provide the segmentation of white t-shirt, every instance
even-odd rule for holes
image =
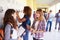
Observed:
[[[60,13],[58,15],[60,18]]]
[[[12,39],[17,39],[18,35],[17,33],[19,32],[17,30],[13,28],[12,31],[13,29]]]
[[[53,16],[54,16],[51,12],[48,19],[48,21],[53,21]]]

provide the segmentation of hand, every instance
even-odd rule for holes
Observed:
[[[22,38],[20,37],[18,37],[18,40],[22,40]]]
[[[16,28],[17,32],[18,30],[18,25]]]
[[[19,12],[17,10],[16,12],[17,18],[19,16]]]
[[[33,29],[30,25],[29,29],[30,28],[29,32],[30,30],[30,32],[34,30]],[[27,24],[27,26],[28,26],[28,25]]]
[[[10,34],[11,39],[12,38],[12,34]]]
[[[33,29],[33,33],[36,33],[38,31],[34,30]]]
[[[31,33],[34,34],[35,32],[33,28],[30,28]]]
[[[19,16],[19,15],[16,11],[16,15]]]

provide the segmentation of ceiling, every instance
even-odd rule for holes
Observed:
[[[36,0],[37,5],[38,4],[40,4],[45,5],[43,4],[48,5],[50,6],[59,2],[60,2],[60,0]]]

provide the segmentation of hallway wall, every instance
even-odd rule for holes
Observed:
[[[7,9],[12,8],[16,10],[23,10],[23,8],[26,4],[26,0],[0,0],[0,11],[2,6],[3,12],[0,12],[0,27],[3,23],[3,18],[4,14]]]
[[[48,8],[48,11],[51,10],[53,11],[53,14],[55,14],[59,11],[60,7],[60,3],[56,3],[58,4],[53,5]]]

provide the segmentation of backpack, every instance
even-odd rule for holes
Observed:
[[[3,29],[0,29],[0,40],[3,40],[4,38],[4,34]]]

